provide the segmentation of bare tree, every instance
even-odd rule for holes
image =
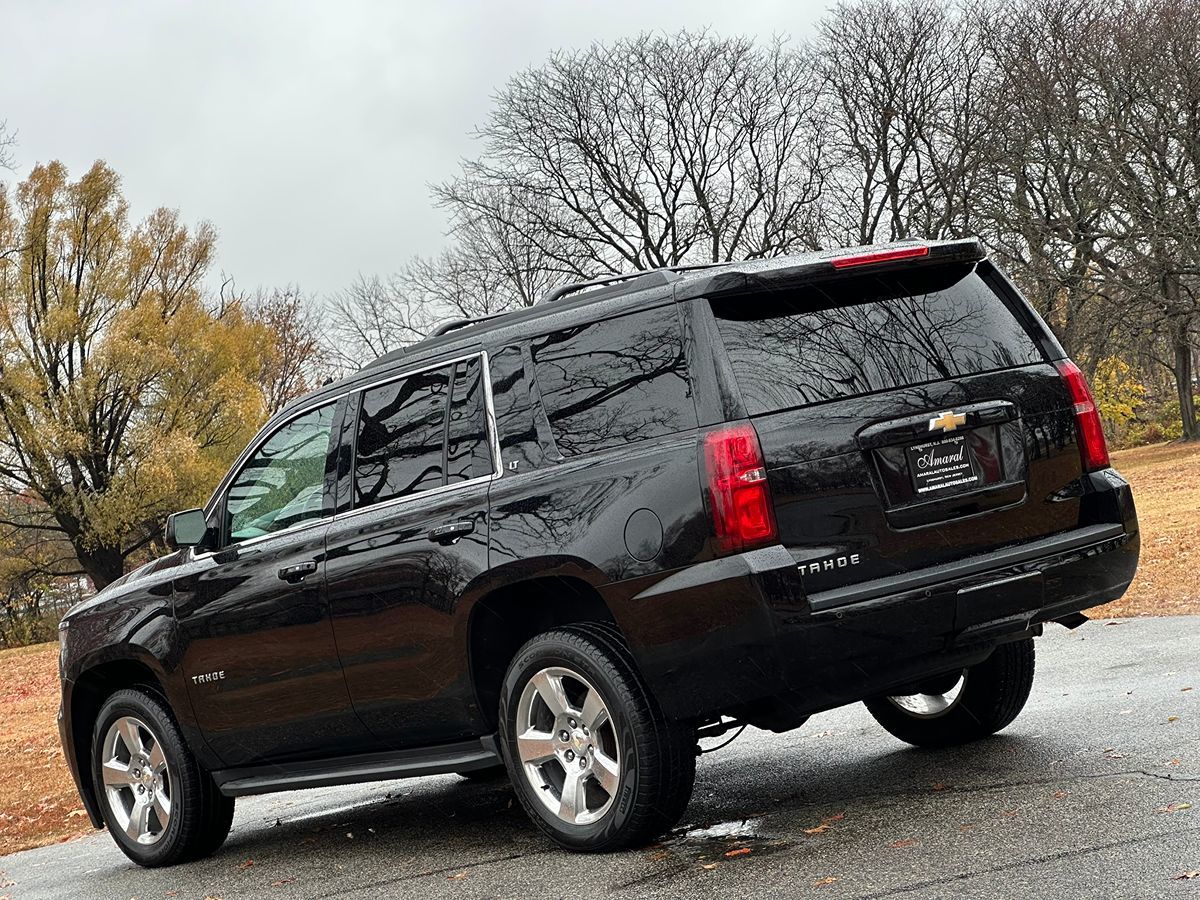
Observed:
[[[13,169],[14,161],[12,150],[16,143],[16,139],[15,134],[8,129],[6,120],[0,119],[0,169],[7,169],[11,171]]]
[[[980,194],[986,193],[993,160],[989,120],[983,98],[991,89],[976,16],[961,14],[931,0],[871,0],[839,6],[823,26],[817,58],[827,87],[823,108],[829,125],[828,158],[831,171],[824,204],[826,236],[829,242],[862,244],[913,237],[936,238],[971,233]]]
[[[1114,243],[1113,276],[1143,301],[1146,319],[1169,349],[1164,365],[1172,371],[1176,383],[1184,439],[1200,440],[1200,428],[1194,402],[1194,351],[1200,327],[1200,9],[1191,0],[1127,0],[1112,12],[1105,44],[1096,60],[1098,88],[1112,100],[1111,113],[1095,136],[1105,158],[1103,172],[1113,181],[1115,198],[1110,218]]]
[[[484,152],[465,166],[461,177],[435,189],[436,197],[462,221],[492,223],[544,257],[547,270],[578,276],[620,270],[773,255],[813,245],[815,204],[821,189],[817,76],[807,54],[777,42],[763,49],[746,40],[682,33],[674,36],[644,36],[579,52],[554,54],[544,66],[516,75],[499,94],[490,120],[479,130]]]
[[[407,292],[399,275],[386,279],[360,275],[348,288],[331,296],[328,302],[328,351],[332,361],[343,369],[355,369],[376,358],[425,337],[436,323],[439,314],[428,305],[417,301]]]
[[[1109,98],[1096,89],[1093,60],[1109,24],[1102,8],[1088,0],[1030,0],[1001,8],[984,30],[987,51],[997,74],[991,134],[997,148],[996,191],[979,199],[990,243],[1033,302],[1049,320],[1069,352],[1086,363],[1098,361],[1111,343],[1112,329],[1096,326],[1105,316],[1092,314],[1098,303],[1112,306],[1121,300],[1104,278],[1104,261],[1112,248],[1107,223],[1114,197],[1114,184],[1102,163],[1096,132],[1108,117]]]

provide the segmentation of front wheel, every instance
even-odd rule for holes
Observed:
[[[561,847],[579,851],[605,851],[645,844],[673,826],[682,814],[691,793],[695,774],[695,739],[693,730],[667,719],[640,678],[629,651],[613,628],[589,623],[540,634],[525,645],[511,663],[503,686],[500,708],[502,746],[506,764],[519,799],[534,823]]]
[[[878,697],[865,702],[866,707],[879,724],[898,739],[917,746],[938,747],[967,743],[990,735],[1004,728],[1016,718],[1028,699],[1033,682],[1035,657],[1033,639],[1029,638],[998,646],[986,660],[968,668],[932,679],[915,694]]]
[[[164,866],[208,855],[218,848],[229,832],[233,813],[233,800],[220,794],[210,777],[195,761],[168,707],[155,692],[139,689],[124,689],[113,694],[101,708],[93,734],[92,753],[93,775],[104,821],[120,849],[134,862],[145,867]]]

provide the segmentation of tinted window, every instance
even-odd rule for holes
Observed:
[[[361,401],[355,463],[355,506],[359,507],[442,486],[443,482],[443,448],[446,408],[450,377],[449,367],[413,375],[364,392]]]
[[[491,457],[487,442],[485,402],[481,360],[477,357],[457,364],[451,399],[449,420],[447,428],[447,483],[451,484],[489,475],[492,470]]]
[[[954,268],[902,276],[846,278],[798,288],[780,296],[739,298],[712,302],[718,325],[749,412],[753,414],[1017,366],[1043,361],[1039,350],[1004,303],[972,269]]]
[[[307,520],[321,517],[324,511],[324,479],[330,444],[334,408],[332,404],[305,414],[282,426],[248,460],[233,482],[226,497],[226,530],[231,544],[274,532]]]
[[[589,324],[533,339],[532,346],[537,381],[558,449],[565,457],[666,435],[696,426],[695,409],[690,393],[676,307],[671,306]]]
[[[523,359],[524,355],[521,346],[508,346],[491,357],[492,392],[503,468],[510,471],[515,462],[517,472],[537,468],[544,460],[538,437],[534,405],[531,397]]]

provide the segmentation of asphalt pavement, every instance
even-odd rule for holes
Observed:
[[[679,829],[655,847],[617,854],[582,856],[555,850],[528,823],[504,781],[478,784],[450,776],[298,792],[239,800],[233,833],[218,855],[198,863],[150,872],[131,865],[105,834],[0,858],[0,898],[49,898],[420,897],[617,897],[1022,898],[1200,898],[1200,864],[1200,617],[1093,622],[1072,633],[1053,625],[1038,645],[1038,673],[1032,698],[1020,718],[997,737],[966,747],[937,751],[911,750],[882,731],[859,705],[814,717],[801,729],[781,735],[749,730],[729,747],[701,757],[695,793]]]

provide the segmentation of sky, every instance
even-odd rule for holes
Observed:
[[[551,52],[650,31],[709,28],[718,34],[807,39],[830,4],[821,0],[730,0],[570,2],[281,2],[98,2],[87,0],[0,0],[0,117],[17,136],[15,173],[0,171],[0,181],[16,182],[37,163],[60,158],[75,177],[102,158],[119,172],[135,219],[160,205],[179,209],[186,222],[210,221],[219,233],[216,270],[234,277],[240,290],[295,284],[317,298],[345,287],[359,275],[387,275],[416,254],[431,255],[445,245],[445,216],[430,200],[429,185],[453,178],[461,161],[479,150],[471,131],[485,121],[495,92],[517,71],[540,64]]]

